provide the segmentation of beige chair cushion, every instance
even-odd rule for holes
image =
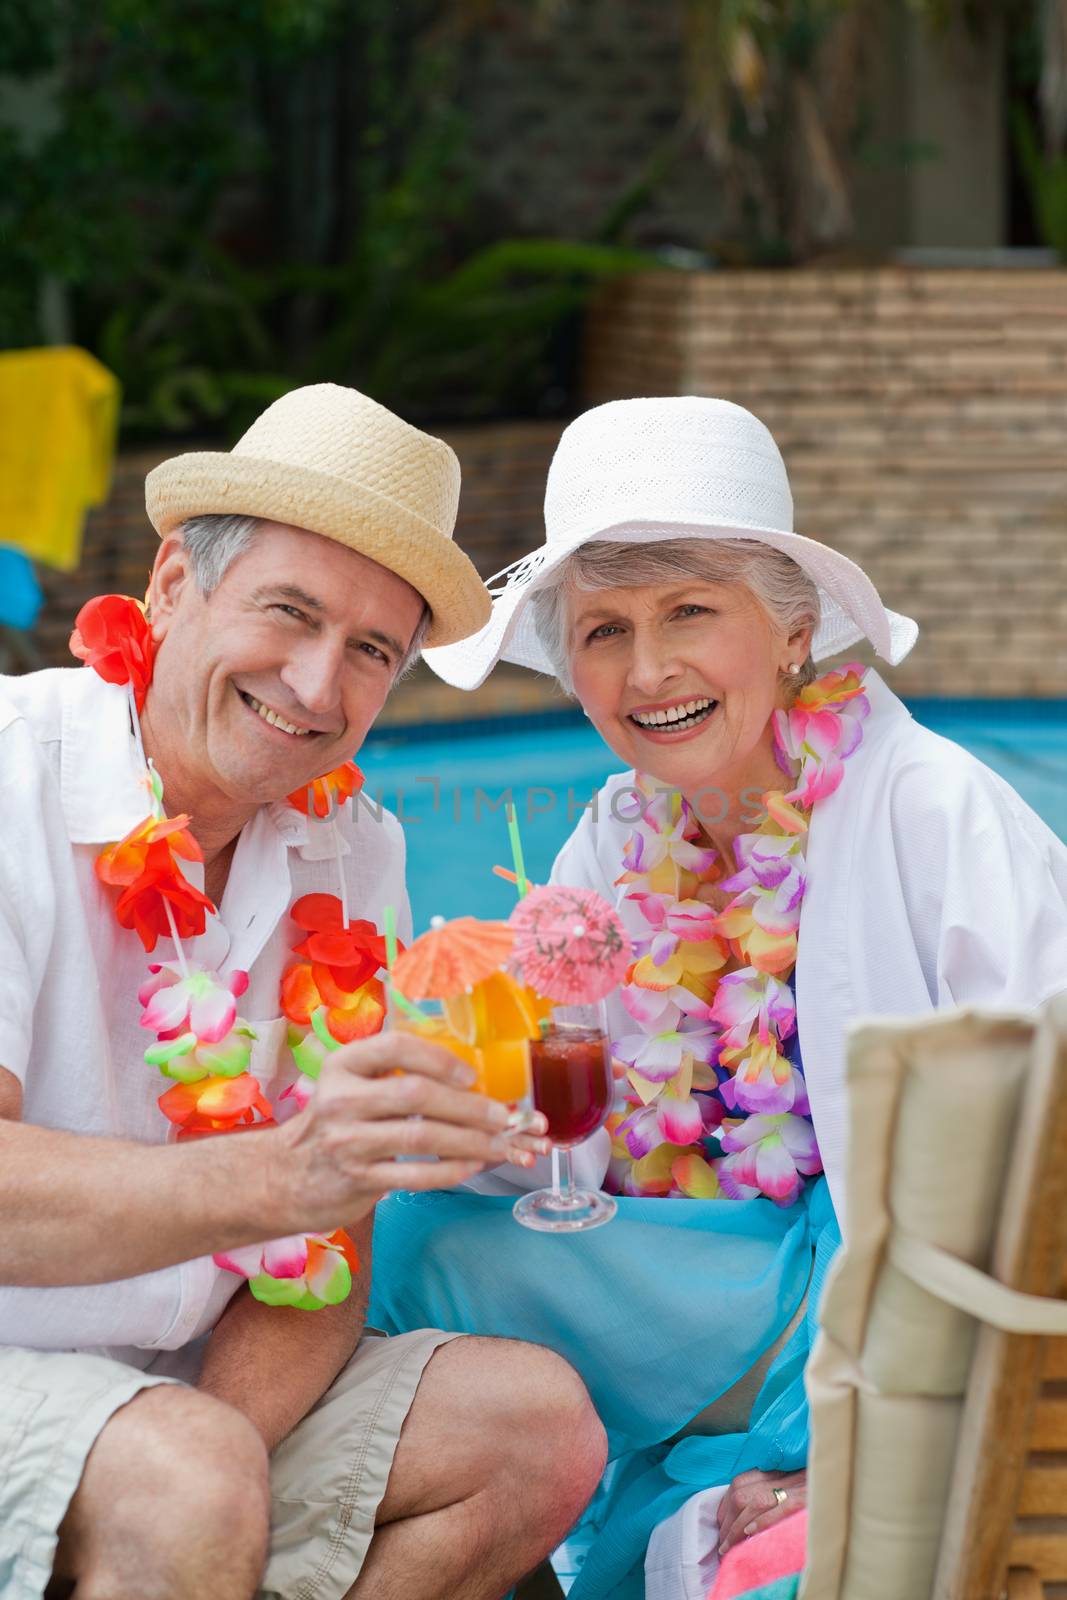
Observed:
[[[825,1293],[808,1379],[812,1408],[808,1559],[800,1600],[927,1600],[931,1596],[963,1402],[979,1319],[1028,1331],[1067,1331],[1067,1306],[1007,1293],[988,1276],[997,1238],[1024,1194],[1035,1141],[1024,1107],[1033,1086],[1035,1022],[1024,1016],[968,1012],[940,1014],[925,1021],[864,1023],[851,1034],[849,1048],[848,1236]]]

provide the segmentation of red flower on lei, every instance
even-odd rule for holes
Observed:
[[[282,980],[281,999],[283,1012],[290,1021],[302,1026],[310,1025],[312,1014],[322,1006],[327,1007],[326,1024],[332,1036],[343,1044],[379,1031],[385,1018],[384,990],[375,975],[386,963],[385,942],[371,921],[361,920],[344,924],[340,899],[326,894],[308,894],[293,904],[290,915],[307,936],[293,951],[304,959],[291,967]]]
[[[155,645],[144,607],[131,597],[117,595],[105,595],[90,600],[79,611],[69,643],[71,652],[97,672],[105,681],[120,685],[132,685],[138,713],[143,708],[154,665]]]
[[[349,760],[334,770],[319,777],[287,796],[288,804],[306,816],[313,814],[321,820],[329,817],[332,811],[343,804],[362,788],[365,776],[354,761]]]
[[[135,931],[147,952],[153,952],[159,936],[169,937],[171,930],[165,907],[170,906],[180,938],[195,937],[204,932],[207,914],[215,909],[211,900],[186,879],[175,858],[202,861],[201,850],[188,830],[189,816],[184,814],[171,818],[149,818],[136,826],[123,840],[102,852],[94,866],[102,883],[123,889],[116,903],[116,916],[121,926]]]
[[[343,921],[341,902],[337,896],[318,893],[304,895],[293,904],[290,914],[298,927],[306,931],[307,937],[295,947],[294,953],[325,969],[321,979],[350,995],[386,965],[386,944],[371,920]],[[320,975],[316,972],[316,979],[321,989]]]

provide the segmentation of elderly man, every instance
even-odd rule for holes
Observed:
[[[83,1600],[269,1597],[500,1597],[563,1536],[592,1492],[603,1464],[603,1434],[580,1380],[547,1349],[426,1330],[389,1340],[364,1329],[373,1206],[383,1192],[448,1186],[506,1158],[529,1164],[545,1141],[513,1130],[506,1109],[469,1090],[469,1069],[437,1045],[387,1032],[341,1044],[292,1025],[314,1003],[286,986],[301,933],[320,960],[303,964],[328,1023],[346,1039],[375,1027],[375,983],[341,980],[392,903],[404,929],[403,844],[397,823],[342,806],[344,763],[360,745],[400,671],[421,645],[463,638],[488,616],[487,594],[452,539],[459,471],[451,451],[353,391],[326,385],[293,392],[267,410],[231,454],[186,454],[150,474],[147,506],[162,540],[152,576],[148,628],[131,602],[129,628],[79,647],[95,667],[0,680],[0,1594],[18,1600],[74,1590]],[[298,1076],[293,1040],[301,1037],[305,1108],[287,1120],[270,1112]],[[197,1137],[262,1124],[253,1137]]]

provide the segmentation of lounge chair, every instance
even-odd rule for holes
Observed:
[[[809,1371],[812,1428],[807,1566],[798,1590],[802,1600],[1037,1600],[1067,1596],[1067,1305],[1061,1297],[1067,1289],[1067,997],[1060,997],[1039,1018],[973,1013],[941,1014],[925,1021],[863,1025],[851,1035],[848,1068],[850,1123],[846,1247],[826,1291]]]
[[[1067,1000],[1052,1001],[1040,1017],[971,1012],[861,1025],[851,1034],[848,1053],[849,1137],[846,1244],[826,1290],[808,1376],[812,1405],[807,1561],[803,1575],[751,1594],[815,1600],[1067,1600],[1067,1300],[1067,1160]]]

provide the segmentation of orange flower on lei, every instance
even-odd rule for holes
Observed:
[[[288,803],[307,817],[311,814],[320,819],[324,819],[363,787],[364,775],[354,761],[349,760],[334,770],[317,778],[287,796]]]
[[[179,1128],[179,1139],[230,1132],[239,1124],[252,1125],[259,1113],[260,1126],[273,1122],[271,1105],[262,1094],[258,1081],[247,1072],[235,1077],[213,1076],[191,1084],[179,1083],[159,1097],[158,1103],[165,1116]]]
[[[302,961],[290,969],[283,978],[281,992],[282,1011],[289,1020],[301,1026],[310,1026],[313,1013],[321,1007],[326,1007],[326,1025],[330,1035],[340,1043],[348,1043],[380,1032],[385,1016],[385,998],[383,984],[373,977],[354,991],[344,991],[334,985],[326,968]]]

